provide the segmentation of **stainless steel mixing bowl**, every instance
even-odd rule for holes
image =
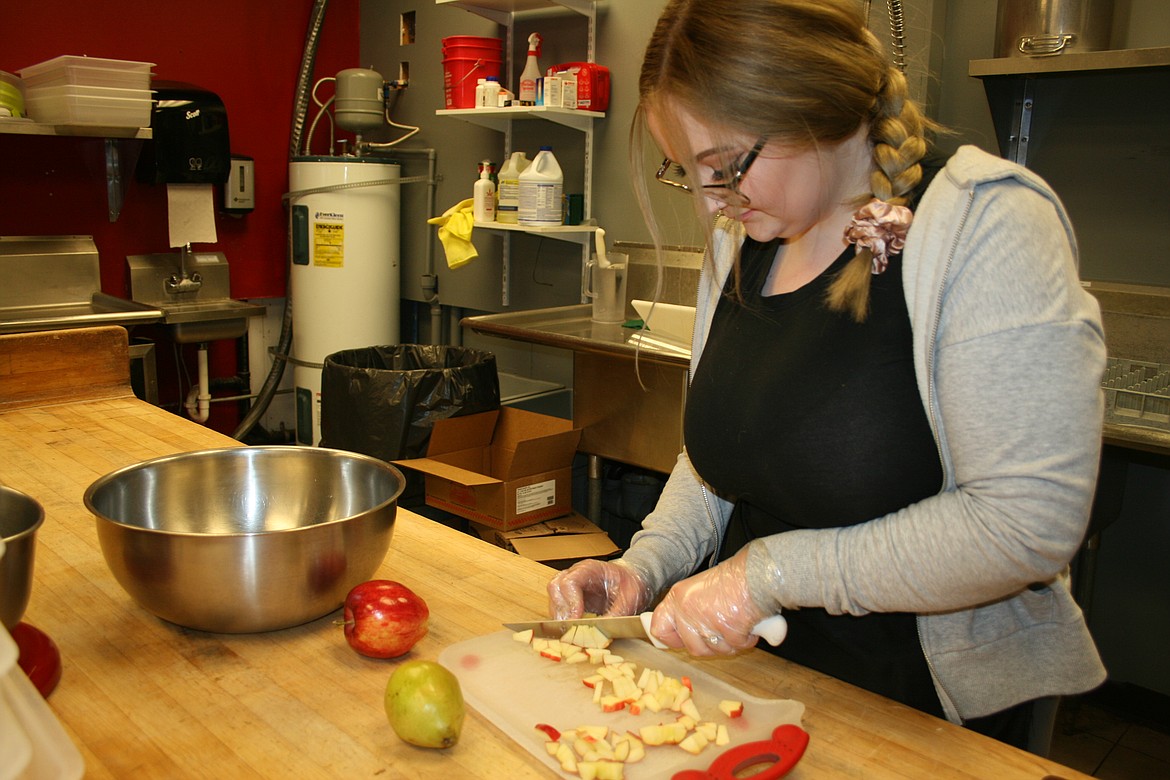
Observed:
[[[402,473],[388,463],[364,455],[323,448],[282,446],[254,446],[198,451],[154,459],[116,471],[95,481],[84,494],[85,506],[94,514],[103,555],[116,579],[137,603],[160,618],[190,628],[220,633],[251,633],[285,628],[307,622],[339,608],[352,587],[371,578],[389,550],[398,498],[405,484]]]
[[[35,535],[44,518],[43,508],[36,500],[17,490],[6,486],[0,486],[0,537],[4,542],[4,553],[0,557],[0,622],[10,631],[22,620],[30,595],[35,555]]]

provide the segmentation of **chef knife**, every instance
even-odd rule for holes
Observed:
[[[575,619],[531,621],[504,623],[505,627],[515,631],[532,629],[537,636],[560,638],[571,626],[584,625],[591,625],[602,631],[611,639],[632,638],[649,641],[657,648],[668,649],[664,644],[650,634],[650,624],[653,612],[644,612],[639,615],[619,617],[598,617]],[[774,646],[779,645],[786,637],[787,625],[785,620],[780,614],[764,619],[754,627],[752,633],[764,639]]]

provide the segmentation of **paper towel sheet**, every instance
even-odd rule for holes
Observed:
[[[181,247],[191,243],[216,243],[217,237],[215,224],[214,189],[213,184],[169,184],[167,188],[170,247]]]

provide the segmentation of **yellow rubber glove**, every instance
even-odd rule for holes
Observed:
[[[478,252],[470,240],[474,221],[473,212],[473,199],[468,198],[451,207],[441,216],[428,219],[428,224],[439,225],[438,236],[446,254],[448,268],[454,269],[464,266],[477,257]]]

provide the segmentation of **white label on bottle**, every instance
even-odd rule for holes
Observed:
[[[519,220],[522,224],[539,225],[562,225],[563,221],[562,190],[562,183],[522,182],[520,186]]]
[[[553,506],[556,502],[556,480],[548,480],[543,482],[516,488],[516,514],[519,515]]]

